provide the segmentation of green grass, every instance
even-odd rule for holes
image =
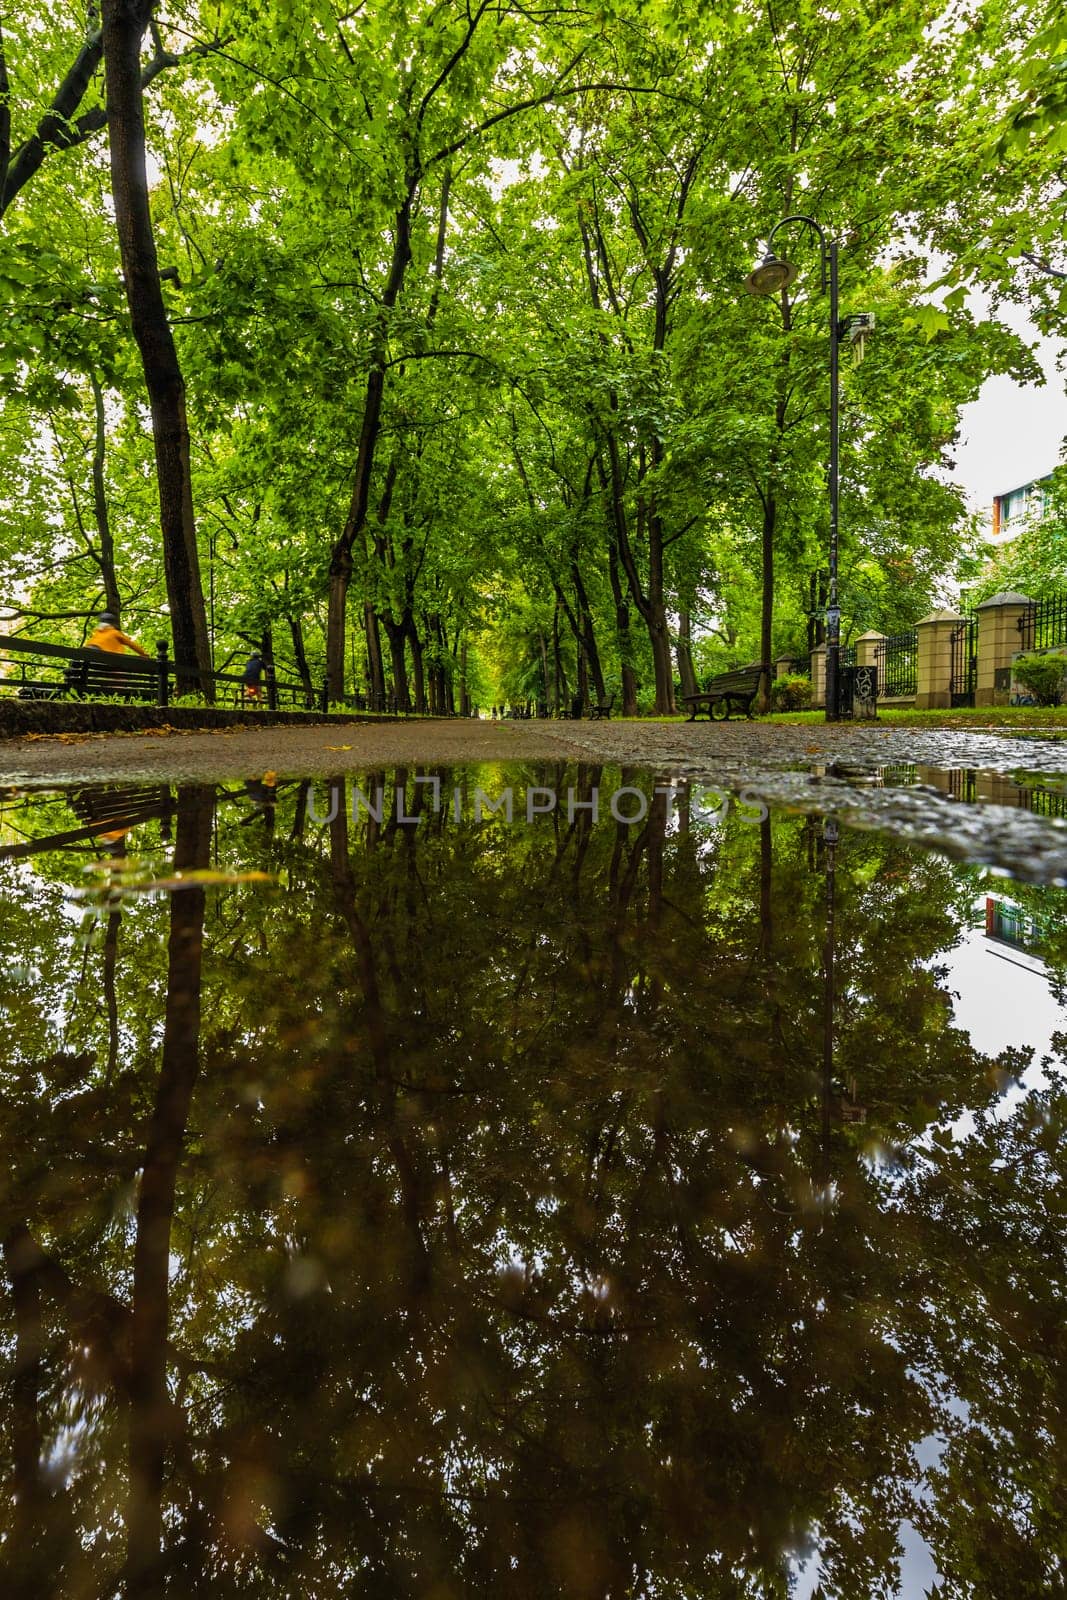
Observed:
[[[886,729],[899,727],[980,729],[1033,730],[1052,733],[1059,729],[1067,730],[1067,705],[1053,708],[1025,707],[1001,707],[918,710],[913,708],[880,710],[876,725]],[[822,709],[773,714],[755,720],[763,724],[816,727],[826,723]],[[612,721],[640,724],[684,724],[689,718],[680,714],[672,716],[647,716],[635,718],[613,718]],[[861,721],[846,724],[856,728],[866,726]],[[744,722],[745,718],[735,716],[730,719],[733,723]]]
[[[888,728],[905,727],[978,729],[987,728],[1053,730],[1057,728],[1067,729],[1067,706],[1054,707],[995,707],[922,710],[912,708],[880,710],[877,724]],[[792,725],[816,725],[825,722],[824,712],[816,711],[772,714],[764,720],[775,724]],[[850,725],[858,727],[864,724],[857,722]]]

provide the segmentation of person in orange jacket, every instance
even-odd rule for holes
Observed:
[[[86,642],[86,648],[93,648],[112,653],[124,653],[129,649],[145,658],[149,653],[119,629],[118,619],[113,613],[105,612],[99,616],[97,628]]]

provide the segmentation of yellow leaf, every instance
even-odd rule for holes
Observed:
[[[277,781],[277,773],[273,771],[268,771],[263,774],[262,782],[265,786],[272,787],[276,785]]]
[[[332,751],[345,751],[350,750],[354,747],[348,744],[332,746],[326,746],[325,749]]]

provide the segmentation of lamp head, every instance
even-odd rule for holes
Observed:
[[[773,249],[769,249],[764,259],[746,278],[746,288],[751,294],[765,296],[777,293],[793,282],[797,273],[796,267],[776,256]]]

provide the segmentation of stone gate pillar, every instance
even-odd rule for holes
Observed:
[[[1010,668],[1013,656],[1021,650],[1023,640],[1017,623],[1032,603],[1027,596],[1005,591],[981,603],[976,609],[978,620],[977,670],[975,702],[977,706],[1007,705],[1010,699],[1010,688],[997,689],[997,673]]]
[[[812,688],[811,706],[815,708],[824,708],[826,701],[826,645],[819,645],[812,650],[810,658],[810,668]]]
[[[946,610],[932,613],[917,624],[917,691],[915,703],[917,709],[949,708],[951,704],[952,638],[955,631],[965,619],[956,612]]]
[[[856,665],[862,667],[878,666],[877,650],[884,641],[886,636],[874,630],[869,630],[857,638],[855,643],[856,659]],[[879,694],[882,694],[882,687],[879,683]]]

